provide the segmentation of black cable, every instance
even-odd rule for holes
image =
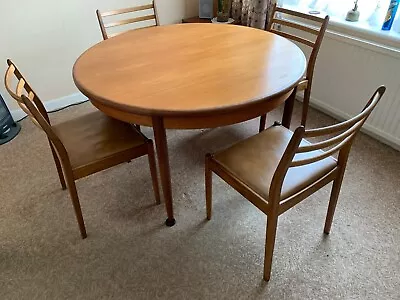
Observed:
[[[48,113],[52,113],[57,112],[70,107],[82,104],[87,102],[89,101],[87,98],[87,100],[75,103],[70,104],[64,107],[59,108],[51,111],[46,112]],[[27,115],[25,116],[20,119],[14,122],[19,122],[23,120],[28,117]]]

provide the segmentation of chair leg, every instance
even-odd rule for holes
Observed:
[[[260,117],[259,132],[263,132],[261,131],[265,130],[267,115],[265,115],[267,114],[263,115]]]
[[[344,167],[342,172],[341,170],[338,176],[335,180],[334,180],[331,193],[328,209],[324,228],[324,232],[325,234],[329,234],[330,232],[333,219],[338,199],[344,175]]]
[[[80,204],[79,199],[76,188],[75,182],[71,175],[67,174],[66,175],[67,183],[72,202],[79,227],[82,239],[86,239],[87,235],[83,218]]]
[[[210,165],[211,154],[207,154],[206,156],[205,165],[205,185],[206,199],[206,203],[207,219],[210,220],[212,215],[212,171],[210,168],[209,163]]]
[[[303,105],[302,110],[302,114],[301,125],[305,127],[306,125],[308,113],[309,107],[309,102],[311,93],[311,89],[309,88],[307,88],[304,92]]]
[[[288,99],[285,101],[283,114],[282,117],[282,122],[281,122],[283,126],[289,129],[291,124],[294,107],[296,94],[297,94],[297,87],[295,87]]]
[[[274,248],[277,228],[278,217],[276,214],[275,216],[271,215],[267,217],[266,239],[265,251],[264,266],[264,275],[263,277],[265,281],[269,281],[270,279],[271,273],[271,269],[273,257]]]
[[[56,152],[54,148],[54,147],[50,141],[49,142],[50,146],[55,163],[59,178],[63,190],[67,189],[66,188],[66,185],[63,172],[62,167]]]
[[[148,140],[147,142],[148,148],[148,158],[150,170],[152,181],[153,189],[156,201],[156,205],[161,203],[160,198],[160,194],[157,171],[156,163],[155,158],[154,148],[152,140]]]

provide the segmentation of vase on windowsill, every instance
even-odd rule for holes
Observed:
[[[220,22],[227,22],[229,21],[231,5],[231,0],[218,0],[218,4],[217,21]]]
[[[358,0],[354,1],[355,5],[353,9],[348,12],[346,17],[346,21],[355,22],[359,21],[360,13],[358,10]]]
[[[372,27],[376,28],[380,26],[382,23],[382,17],[381,19],[382,14],[382,10],[380,0],[377,3],[377,4],[374,11],[371,16],[367,19],[368,24]]]

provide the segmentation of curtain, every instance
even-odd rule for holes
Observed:
[[[232,18],[239,22],[243,25],[263,29],[266,27],[266,24],[269,19],[272,12],[272,7],[278,0],[232,0]]]

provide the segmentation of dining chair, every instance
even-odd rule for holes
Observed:
[[[161,203],[160,198],[153,144],[152,140],[149,139],[131,125],[111,118],[99,111],[86,114],[52,126],[48,114],[42,102],[12,61],[7,59],[8,67],[5,77],[5,85],[8,92],[17,102],[22,110],[29,116],[33,123],[46,133],[55,163],[62,189],[68,188],[79,226],[82,239],[87,237],[85,226],[75,182],[79,179],[142,156],[147,155],[150,167],[153,188],[157,204]],[[13,91],[13,82],[17,82]]]
[[[215,154],[207,154],[205,162],[205,180],[207,219],[211,220],[212,208],[212,171],[235,189],[267,216],[266,239],[264,265],[264,280],[269,281],[271,273],[271,267],[278,220],[279,216],[317,191],[327,184],[333,181],[332,189],[325,223],[324,232],[329,234],[350,150],[357,134],[387,89],[382,85],[376,91],[360,114],[344,122],[322,128],[305,130],[304,126],[300,126],[293,132],[277,123],[273,126],[251,137]],[[318,142],[309,142],[304,138],[319,138]],[[338,158],[331,156],[338,153]]]
[[[154,20],[155,25],[148,25],[143,27],[150,27],[159,25],[156,3],[153,0],[150,4],[121,9],[111,11],[103,12],[96,10],[96,12],[102,35],[104,40],[106,40],[110,37],[118,35],[125,31],[111,34],[107,33],[107,28],[122,26],[150,20]],[[121,20],[116,20],[112,22],[108,23],[104,23],[104,18],[109,17],[118,17],[118,16],[130,13],[142,13],[147,11],[152,9],[152,13],[148,13],[143,16],[134,17]]]
[[[297,86],[296,92],[300,91],[304,91],[301,125],[306,126],[307,117],[308,113],[314,70],[317,57],[319,51],[329,22],[329,16],[322,18],[279,7],[275,3],[272,13],[272,17],[267,26],[266,30],[272,33],[276,34],[307,46],[312,49],[309,57],[305,76]],[[282,25],[310,35],[316,38],[314,41],[302,37],[297,35],[282,31]],[[261,116],[259,130],[260,132],[265,129],[267,114]],[[315,24],[311,26],[307,26],[310,22],[314,22]],[[290,18],[284,18],[284,16],[290,16]]]

